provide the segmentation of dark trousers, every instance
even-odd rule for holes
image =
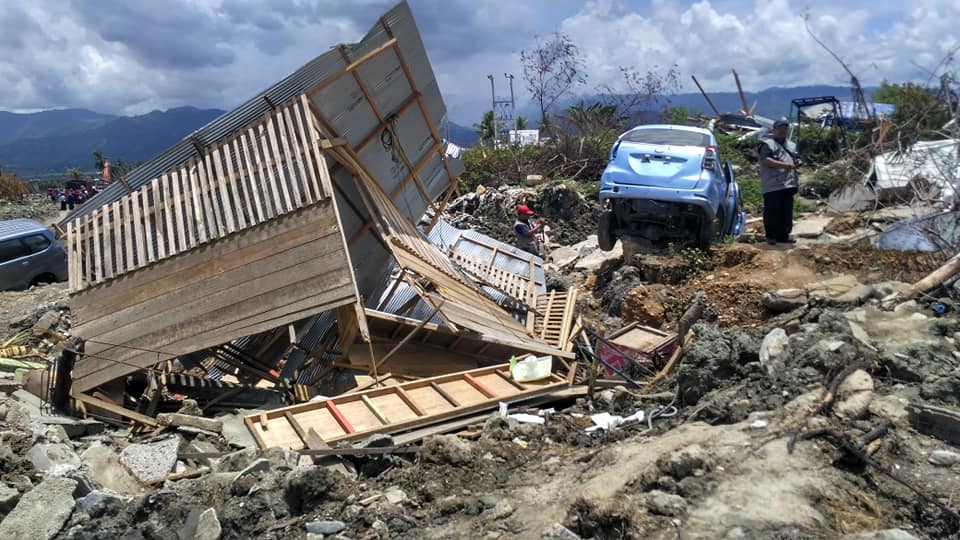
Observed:
[[[766,238],[778,241],[785,241],[789,239],[793,224],[793,204],[794,196],[797,192],[796,187],[787,189],[764,193],[763,223]]]

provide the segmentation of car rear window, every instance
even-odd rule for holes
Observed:
[[[710,145],[710,135],[701,133],[683,130],[661,129],[639,129],[626,133],[621,140],[628,142],[659,145],[692,146],[705,147]]]

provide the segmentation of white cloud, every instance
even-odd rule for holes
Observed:
[[[534,35],[560,30],[569,34],[584,52],[590,78],[586,91],[602,84],[619,84],[619,65],[642,70],[679,64],[686,91],[693,91],[689,76],[694,73],[711,92],[734,89],[730,68],[736,68],[748,90],[818,83],[847,85],[848,79],[840,66],[810,38],[803,25],[806,12],[812,29],[855,70],[865,85],[883,80],[925,79],[924,68],[933,68],[958,41],[960,3],[955,0],[914,0],[908,5],[862,0],[757,0],[752,4],[734,0],[705,0],[694,3],[677,0],[619,1],[534,0],[508,3],[498,0],[414,0],[410,1],[453,120],[463,123],[474,123],[489,105],[488,73],[495,74],[499,94],[508,94],[504,72],[514,73],[519,104],[526,103],[519,61],[519,51],[532,45]],[[52,2],[5,0],[0,23],[0,108],[18,110],[60,107],[87,107],[98,111],[130,114],[184,105],[229,108],[259,92],[336,43],[356,41],[394,0],[277,0],[267,3],[249,0],[179,0],[159,3],[142,0],[102,0],[94,5],[79,0]]]

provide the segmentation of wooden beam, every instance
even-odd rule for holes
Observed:
[[[79,392],[71,394],[74,399],[89,406],[102,409],[143,424],[153,427],[159,427],[159,423],[155,419],[125,408],[125,407]]]
[[[338,72],[318,83],[306,91],[305,93],[309,95],[317,92],[329,86],[344,76],[350,73],[371,60],[375,58],[384,52],[393,48],[397,43],[396,39],[391,37],[388,41],[367,53],[360,58],[348,64],[342,71]]]

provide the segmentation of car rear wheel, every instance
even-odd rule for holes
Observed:
[[[612,211],[607,210],[602,212],[599,217],[597,234],[598,238],[598,245],[602,251],[612,251],[617,239],[614,231],[615,223],[615,219]]]
[[[713,221],[709,223],[705,223],[701,226],[698,245],[701,250],[707,250],[713,242],[722,240],[724,232],[723,227],[725,220],[725,214],[723,208],[719,208]]]

